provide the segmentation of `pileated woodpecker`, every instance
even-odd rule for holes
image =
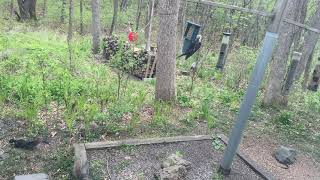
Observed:
[[[186,51],[186,52],[182,54],[179,56],[177,57],[179,58],[183,56],[187,56],[185,58],[186,60],[190,57],[196,52],[200,49],[201,45],[202,36],[201,35],[197,35],[196,39],[194,40]]]

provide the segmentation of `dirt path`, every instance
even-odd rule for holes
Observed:
[[[257,163],[268,171],[274,174],[274,176],[280,180],[304,180],[302,179],[311,180],[320,180],[320,164],[316,162],[309,156],[302,153],[298,153],[297,161],[287,169],[285,166],[277,162],[275,158],[272,155],[277,148],[280,144],[274,141],[271,137],[253,136],[249,136],[244,138],[241,147],[246,155],[247,155],[253,160],[257,162]]]

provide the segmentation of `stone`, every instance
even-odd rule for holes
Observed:
[[[289,165],[293,164],[296,161],[297,151],[294,149],[283,146],[280,146],[276,151],[274,155],[277,161],[282,164]]]
[[[191,168],[191,163],[183,159],[182,158],[182,157],[176,154],[172,154],[166,159],[165,159],[161,165],[161,169],[155,174],[156,179],[163,180],[183,180],[187,176],[188,170],[192,169]]]
[[[49,180],[49,176],[48,175],[43,173],[38,173],[40,174],[35,174],[23,175],[15,176],[14,180]]]
[[[178,155],[174,154],[170,155],[161,165],[161,168],[166,168],[171,166],[180,165],[181,165],[187,168],[188,169],[192,168],[191,167],[191,163],[183,159]]]

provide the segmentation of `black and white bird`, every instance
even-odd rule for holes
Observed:
[[[182,54],[179,56],[177,57],[179,58],[183,56],[187,56],[185,58],[186,60],[190,57],[201,48],[202,35],[201,37],[201,35],[197,35],[196,39],[194,40],[186,51],[186,52]]]

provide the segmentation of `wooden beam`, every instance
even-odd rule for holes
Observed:
[[[86,150],[84,144],[74,144],[75,157],[73,173],[74,175],[77,179],[87,180],[91,179],[89,177],[89,164],[87,158]]]
[[[110,148],[114,147],[118,147],[124,145],[148,145],[152,144],[171,143],[181,142],[194,141],[208,140],[212,139],[212,136],[208,135],[200,135],[196,136],[183,136],[171,137],[159,138],[139,139],[133,139],[118,141],[95,142],[91,143],[85,143],[85,147],[87,150],[100,149]]]
[[[309,26],[295,21],[287,18],[282,19],[285,20],[283,21],[293,25],[300,27],[313,32],[320,34],[320,30]]]
[[[204,0],[187,0],[188,2],[197,3],[205,4],[211,6],[227,9],[235,10],[247,13],[258,15],[266,17],[273,17],[274,15],[273,13],[265,12],[253,9],[249,9],[232,5],[229,5],[217,2],[210,1]]]

